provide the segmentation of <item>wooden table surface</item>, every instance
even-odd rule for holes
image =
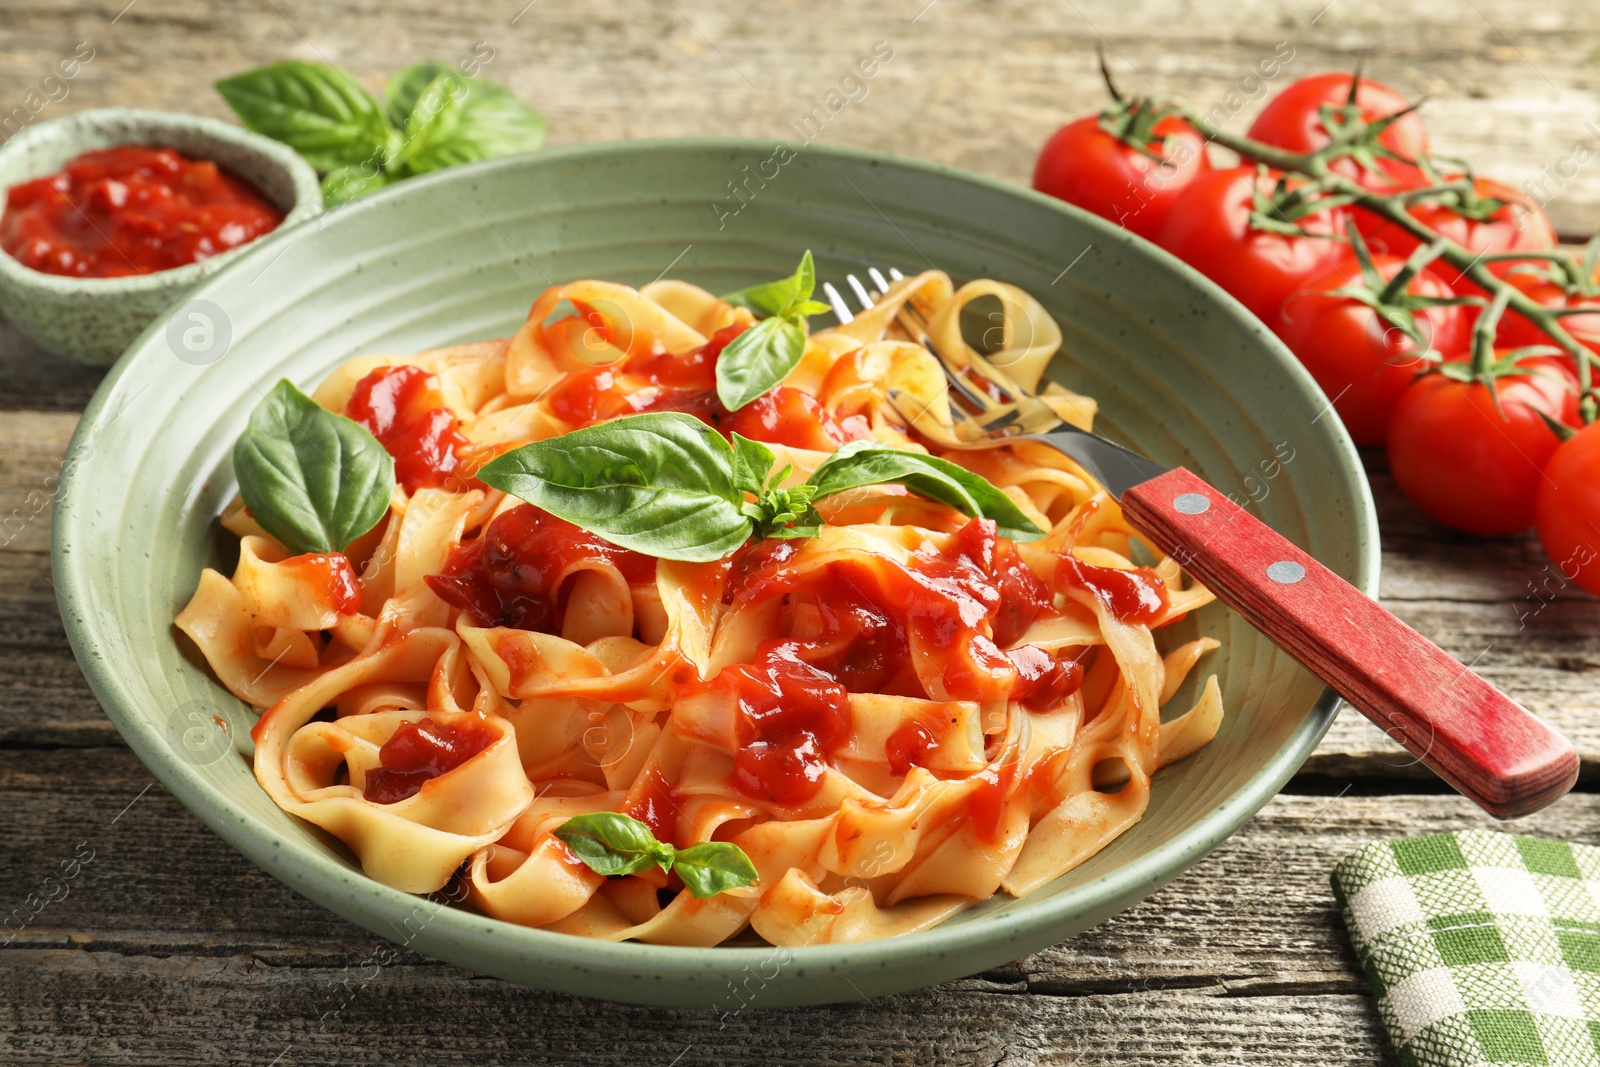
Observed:
[[[63,447],[101,375],[48,358],[0,324],[0,914],[21,914],[63,860],[88,858],[60,898],[11,931],[0,950],[0,1063],[276,1064],[437,1062],[547,1064],[1378,1064],[1393,1058],[1331,902],[1327,874],[1336,858],[1368,840],[1491,825],[1348,708],[1300,776],[1241,832],[1149,901],[1065,944],[963,982],[863,1004],[744,1014],[723,1024],[709,1011],[624,1008],[523,989],[407,953],[381,969],[369,962],[384,942],[306,901],[252,867],[179,806],[121,743],[75,667],[56,610],[48,557],[50,500]],[[1588,1],[1438,0],[1417,11],[1378,0],[1256,0],[1204,9],[1178,0],[895,0],[875,5],[678,0],[583,4],[562,0],[332,0],[0,0],[0,125],[14,106],[38,110],[37,120],[115,103],[225,115],[209,84],[218,77],[285,56],[341,63],[376,90],[389,70],[414,60],[494,53],[485,70],[545,112],[553,143],[663,135],[727,134],[793,140],[793,128],[882,40],[894,56],[823,128],[819,139],[918,155],[1025,182],[1037,147],[1057,124],[1100,104],[1092,46],[1102,36],[1128,90],[1181,93],[1244,130],[1264,91],[1252,74],[1261,59],[1293,50],[1278,81],[1367,59],[1366,71],[1428,101],[1437,148],[1517,183],[1536,180],[1563,235],[1583,235],[1600,223],[1600,164],[1580,145],[1600,147],[1600,9]],[[1383,532],[1383,602],[1395,612],[1575,738],[1585,757],[1580,790],[1516,830],[1599,842],[1600,601],[1560,584],[1531,537],[1486,542],[1449,534],[1421,518],[1398,494],[1377,455],[1368,459]],[[59,100],[27,99],[49,68],[87,42],[95,53]]]

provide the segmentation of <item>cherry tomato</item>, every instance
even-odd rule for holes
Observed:
[[[1543,251],[1556,244],[1554,231],[1545,213],[1522,192],[1494,179],[1480,177],[1473,180],[1477,197],[1498,199],[1507,202],[1483,220],[1472,219],[1437,201],[1421,201],[1410,205],[1409,210],[1413,217],[1472,252],[1487,254],[1520,251]],[[1421,244],[1414,236],[1366,212],[1360,212],[1355,217],[1371,248],[1404,257]],[[1441,268],[1447,279],[1459,290],[1481,292],[1478,286],[1459,279],[1453,270]],[[1461,175],[1447,176],[1446,181],[1459,180]]]
[[[1563,286],[1542,276],[1509,269],[1497,263],[1492,270],[1539,305],[1552,308],[1594,308],[1581,314],[1562,316],[1562,326],[1580,343],[1600,353],[1600,297],[1587,297],[1571,293]],[[1551,338],[1526,317],[1508,308],[1502,316],[1497,333],[1497,344],[1507,348],[1552,344]],[[1530,261],[1506,261],[1507,264]]]
[[[1286,298],[1316,274],[1333,267],[1350,255],[1347,246],[1330,236],[1343,232],[1343,213],[1336,207],[1301,218],[1298,223],[1310,236],[1298,236],[1251,228],[1250,218],[1256,188],[1270,196],[1279,176],[1270,173],[1259,176],[1255,167],[1241,167],[1200,174],[1178,198],[1157,242],[1220,285],[1264,321],[1272,321]]]
[[[1447,360],[1461,357],[1469,343],[1469,317],[1463,307],[1444,306],[1414,310],[1413,318],[1428,344],[1421,346],[1367,305],[1350,297],[1333,295],[1334,290],[1364,283],[1359,262],[1352,256],[1314,276],[1284,301],[1272,327],[1318,381],[1358,446],[1384,444],[1391,414],[1402,393],[1429,364],[1422,356],[1431,349]],[[1450,287],[1429,268],[1422,269],[1407,287],[1412,295],[1443,297],[1453,295]],[[1398,273],[1404,261],[1394,257],[1375,256],[1372,264],[1387,282]]]
[[[1559,419],[1568,411],[1565,388],[1556,378],[1539,374],[1516,374],[1500,377],[1495,384],[1500,408],[1482,382],[1462,382],[1438,373],[1424,375],[1405,390],[1394,410],[1388,437],[1388,454],[1391,470],[1402,491],[1426,514],[1445,525],[1472,534],[1495,536],[1517,532],[1531,525],[1543,467],[1560,442],[1539,413]]]
[[[1197,175],[1211,170],[1202,136],[1189,124],[1175,115],[1158,119],[1151,128],[1153,136],[1146,147],[1162,159],[1154,160],[1101,128],[1099,116],[1088,116],[1063,126],[1046,142],[1037,160],[1033,178],[1034,188],[1104,217],[1148,239],[1155,240],[1175,201]]]
[[[1267,104],[1248,131],[1248,137],[1298,153],[1309,153],[1326,146],[1332,139],[1321,114],[1323,104],[1342,108],[1350,96],[1351,74],[1333,72],[1309,76],[1290,85]],[[1379,174],[1367,171],[1349,157],[1334,162],[1332,168],[1379,192],[1393,192],[1398,188],[1413,188],[1423,183],[1422,171],[1413,165],[1395,160],[1378,159]],[[1393,122],[1379,137],[1379,143],[1407,159],[1414,160],[1429,152],[1429,136],[1420,114],[1414,111]],[[1404,96],[1378,82],[1363,78],[1357,91],[1357,105],[1365,122],[1372,122],[1403,110],[1410,105]]]
[[[1592,593],[1600,594],[1600,422],[1584,429],[1562,444],[1548,460],[1538,490],[1535,513],[1538,535],[1553,564],[1562,576]]]

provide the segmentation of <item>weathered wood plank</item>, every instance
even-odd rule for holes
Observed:
[[[515,987],[403,952],[389,967],[372,964],[379,939],[307,903],[239,858],[178,806],[125,751],[0,754],[0,901],[21,901],[72,856],[91,856],[69,888],[0,952],[0,1047],[15,1064],[108,1059],[112,1049],[132,1063],[207,1063],[246,1056],[229,1037],[242,1025],[251,1030],[253,1063],[342,1062],[341,1052],[383,1062],[422,1047],[437,1062],[644,1062],[817,1063],[1191,1064],[1252,1062],[1326,1064],[1390,1062],[1332,904],[1326,874],[1333,861],[1366,840],[1491,824],[1462,800],[1443,797],[1280,797],[1233,839],[1154,897],[1081,937],[972,980],[868,1004],[718,1017],[711,1012],[623,1009],[628,1026],[614,1027],[618,1009]],[[1578,794],[1515,828],[1600,841],[1600,797]]]
[[[711,1011],[639,1009],[588,1003],[467,976],[452,969],[394,965],[367,979],[370,968],[309,969],[288,974],[255,959],[138,959],[77,952],[0,954],[0,988],[17,989],[0,1018],[8,1062],[20,1065],[83,1061],[171,1067],[222,1062],[280,1067],[303,1064],[421,1062],[445,1064],[726,1065],[1040,1067],[1265,1063],[1312,1067],[1393,1063],[1370,1001],[1358,996],[1210,997],[1164,991],[1076,998],[1022,997],[966,990],[931,991],[831,1007],[745,1013],[723,1022]]]
[[[61,461],[79,418],[77,412],[47,412],[26,410],[0,412],[0,552],[49,552],[50,518],[59,484]]]
[[[1081,937],[969,981],[864,1005],[736,1015],[722,1027],[711,1012],[626,1009],[626,1031],[607,1025],[617,1009],[510,986],[405,952],[386,968],[371,965],[380,940],[300,898],[242,860],[179,806],[126,751],[0,753],[0,901],[15,907],[74,856],[89,857],[67,889],[0,951],[0,1038],[7,1062],[100,1061],[115,1047],[132,1062],[203,1063],[243,1055],[227,1038],[246,1019],[260,1063],[322,1062],[357,1045],[376,1062],[426,1047],[430,1059],[508,1061],[667,1062],[692,1043],[684,1064],[712,1055],[732,1063],[1386,1063],[1376,1021],[1331,902],[1326,873],[1334,860],[1366,840],[1490,823],[1464,801],[1445,797],[1280,797],[1234,838],[1154,897]],[[1600,797],[1579,794],[1517,828],[1600,840]],[[580,1041],[598,1034],[598,1044],[580,1053]]]
[[[0,318],[0,412],[24,409],[78,413],[85,408],[105,373],[102,369],[81,366],[50,355],[20,335],[4,320]]]
[[[1024,1],[906,0],[863,8],[834,2],[788,6],[778,33],[768,12],[727,0],[577,5],[470,2],[441,6],[414,0],[382,5],[366,0],[329,3],[139,3],[115,20],[123,0],[62,5],[11,5],[7,17],[12,44],[0,55],[0,83],[14,87],[15,107],[55,62],[86,40],[95,50],[60,102],[40,101],[39,119],[93,106],[127,104],[226,115],[207,83],[214,77],[287,56],[343,63],[374,89],[394,67],[425,58],[491,57],[483,68],[547,114],[553,144],[628,137],[721,134],[797,140],[791,129],[835,90],[851,102],[825,116],[818,139],[922,156],[1025,182],[1039,146],[1055,125],[1103,104],[1091,46],[1102,34],[1127,91],[1180,94],[1241,132],[1267,93],[1298,76],[1367,59],[1367,73],[1428,99],[1426,110],[1440,153],[1469,157],[1482,172],[1501,174],[1516,184],[1545,177],[1542,196],[1564,232],[1589,232],[1600,222],[1600,163],[1573,159],[1575,142],[1600,146],[1593,51],[1597,24],[1594,8],[1571,1],[1530,11],[1513,0],[1448,0],[1421,7],[1357,0],[1269,0],[1197,10],[1173,0],[1058,7]],[[846,82],[854,64],[881,40],[894,49],[893,59],[868,83]],[[1262,83],[1260,64],[1277,56],[1276,75]]]
[[[121,747],[72,663],[55,611],[47,555],[49,481],[74,419],[102,375],[48,358],[0,324],[0,585],[0,910],[15,907],[83,841],[97,857],[0,955],[0,1059],[8,1063],[443,1062],[1049,1064],[1392,1063],[1327,896],[1326,871],[1334,858],[1366,839],[1488,823],[1453,796],[1283,796],[1193,871],[1144,904],[1071,942],[966,982],[864,1005],[740,1015],[724,1027],[709,1013],[609,1008],[481,979],[408,953],[375,974],[364,965],[378,940],[299,898],[237,857],[175,803]],[[484,69],[546,112],[553,144],[624,137],[722,134],[803,141],[794,124],[824,115],[819,141],[887,148],[1026,182],[1037,146],[1058,123],[1101,104],[1091,45],[1104,34],[1126,89],[1181,93],[1242,131],[1262,98],[1251,71],[1286,44],[1294,53],[1275,82],[1368,57],[1368,72],[1412,94],[1425,93],[1438,150],[1471,158],[1483,172],[1534,183],[1563,233],[1582,234],[1600,224],[1600,168],[1575,147],[1598,146],[1600,10],[1569,0],[1532,11],[1512,0],[1449,0],[1417,10],[1368,0],[1266,0],[1203,11],[1167,0],[1063,8],[1011,0],[900,0],[868,9],[827,0],[773,11],[721,0],[595,5],[349,0],[329,4],[96,0],[47,4],[10,3],[0,61],[0,127],[54,63],[88,40],[96,55],[39,118],[112,103],[226,114],[207,86],[213,77],[290,55],[345,64],[375,90],[389,70],[417,59],[494,55]],[[1396,494],[1379,461],[1370,462],[1384,532],[1386,604],[1576,737],[1592,771],[1600,757],[1600,727],[1588,722],[1600,692],[1600,601],[1542,584],[1544,561],[1532,539],[1480,542],[1447,534],[1423,520]],[[1357,776],[1363,792],[1421,770],[1365,721],[1347,711],[1306,769],[1316,775]],[[1599,797],[1577,795],[1516,828],[1593,841]],[[895,53],[864,85],[842,81],[879,40]],[[835,88],[855,99],[831,115],[824,99]]]
[[[308,903],[245,861],[189,814],[122,748],[0,753],[0,921],[75,857],[83,865],[43,912],[10,929],[13,948],[81,950],[135,956],[263,955],[279,966],[328,967],[370,948],[373,936]],[[1364,988],[1331,900],[1327,874],[1336,860],[1365,841],[1471,827],[1502,827],[1454,796],[1345,796],[1281,796],[1206,859],[1154,896],[1087,934],[983,976],[986,986],[1074,996],[1172,987],[1243,996],[1294,988],[1350,993]],[[1544,813],[1510,824],[1514,831],[1600,842],[1600,794],[1572,794]]]

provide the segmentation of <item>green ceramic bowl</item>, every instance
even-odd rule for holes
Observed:
[[[0,147],[0,206],[9,187],[56,172],[83,152],[122,145],[148,145],[174,148],[193,157],[210,159],[251,182],[285,213],[284,228],[322,212],[323,199],[316,171],[291,148],[234,125],[194,115],[125,108],[101,108],[27,126]],[[206,277],[217,273],[250,245],[203,261],[155,273],[115,278],[76,278],[38,272],[0,251],[0,311],[14,327],[48,351],[74,361],[99,366],[110,365],[147,326]]]
[[[932,931],[885,941],[780,952],[758,944],[704,949],[604,943],[517,927],[399,893],[368,879],[330,838],[276,809],[248,768],[250,712],[181,652],[171,623],[207,562],[228,564],[214,518],[235,489],[229,450],[262,392],[283,375],[308,388],[344,359],[366,352],[402,353],[511,332],[544,285],[589,276],[642,285],[665,272],[723,291],[786,273],[809,246],[823,280],[872,265],[1002,279],[1032,291],[1063,324],[1066,342],[1052,375],[1102,402],[1102,430],[1259,502],[1261,517],[1366,592],[1377,588],[1376,522],[1356,454],[1313,381],[1271,335],[1219,289],[1153,246],[1056,201],[992,179],[869,152],[817,147],[779,155],[765,142],[669,141],[579,146],[465,167],[406,183],[261,243],[195,292],[232,343],[203,366],[174,356],[168,321],[150,327],[94,397],[73,441],[54,527],[54,566],[66,631],[92,687],[129,744],[177,797],[238,850],[300,892],[380,935],[476,971],[587,997],[732,1010],[854,999],[928,985],[1013,960],[1092,926],[1157,890],[1249,819],[1298,768],[1331,723],[1338,701],[1286,655],[1218,604],[1181,624],[1224,641],[1208,666],[1219,674],[1229,713],[1217,739],[1193,758],[1159,772],[1146,818],[1088,863],[1021,901],[996,897]],[[205,729],[213,713],[228,724],[232,743]]]

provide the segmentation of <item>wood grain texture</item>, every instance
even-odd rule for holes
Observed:
[[[403,952],[392,966],[370,966],[381,940],[304,901],[238,857],[177,804],[121,745],[74,666],[56,615],[47,554],[52,478],[77,416],[103,374],[47,357],[0,323],[0,922],[83,844],[95,858],[0,950],[0,1063],[225,1063],[854,1064],[1379,1064],[1393,1061],[1330,900],[1326,873],[1335,859],[1367,840],[1493,824],[1459,797],[1426,794],[1430,771],[1348,708],[1290,790],[1193,870],[1151,899],[1073,941],[960,983],[868,1004],[737,1015],[609,1007],[513,987]],[[209,82],[228,73],[288,56],[345,64],[373,90],[400,64],[494,53],[484,69],[545,112],[554,144],[628,137],[722,134],[789,140],[835,89],[850,102],[826,116],[816,140],[888,149],[1026,182],[1037,147],[1055,126],[1102,103],[1092,46],[1102,36],[1126,90],[1180,93],[1236,132],[1281,80],[1366,59],[1369,74],[1422,95],[1437,148],[1537,191],[1563,233],[1580,236],[1600,224],[1600,95],[1600,8],[1570,0],[1529,7],[1510,0],[1447,0],[1420,7],[1359,0],[1266,0],[1200,7],[1171,0],[1033,5],[1023,0],[893,0],[886,4],[624,0],[613,4],[472,0],[442,6],[421,0],[136,0],[2,0],[0,17],[0,139],[20,106],[46,118],[113,103],[227,115]],[[1444,532],[1410,508],[1375,455],[1367,457],[1384,537],[1383,605],[1577,740],[1590,779],[1600,773],[1600,601],[1553,581],[1532,537],[1484,541]],[[1596,842],[1600,797],[1577,793],[1514,829]],[[27,96],[82,41],[96,50],[60,101]],[[895,50],[875,79],[849,84],[850,68],[880,40]],[[1259,84],[1258,63],[1288,50],[1279,82]]]
[[[494,51],[484,73],[508,84],[549,118],[552,144],[619,138],[719,134],[794,140],[793,127],[835,90],[852,99],[824,125],[817,140],[887,149],[1026,182],[1039,144],[1063,121],[1099,107],[1105,98],[1091,50],[1101,36],[1127,92],[1179,94],[1240,133],[1271,89],[1296,76],[1366,61],[1366,73],[1428,100],[1425,111],[1439,152],[1469,158],[1483,171],[1537,184],[1562,232],[1587,233],[1600,224],[1600,164],[1574,148],[1600,145],[1600,70],[1593,63],[1600,11],[1575,0],[1529,8],[1513,0],[1445,0],[1424,6],[1370,0],[1269,0],[1199,7],[1174,0],[1054,5],[1017,0],[897,0],[868,6],[824,1],[751,5],[732,0],[623,0],[605,5],[489,0],[439,5],[423,0],[274,0],[140,0],[113,22],[127,0],[11,1],[5,7],[9,45],[0,52],[1,114],[19,106],[53,64],[85,41],[96,50],[59,103],[45,101],[38,118],[111,103],[228,114],[208,86],[215,77],[286,56],[344,64],[375,90],[395,67],[422,59],[470,57],[483,41]],[[842,82],[880,39],[894,48],[894,58],[865,86]],[[1277,78],[1262,83],[1259,63],[1289,50]]]
[[[1578,778],[1578,752],[1564,737],[1192,472],[1180,467],[1126,490],[1120,502],[1129,521],[1226,603],[1463,794],[1500,819],[1536,812],[1564,794]]]
[[[1367,840],[1494,824],[1454,797],[1282,796],[1200,864],[1145,902],[1078,938],[963,982],[870,1004],[739,1014],[602,1007],[480,978],[407,952],[381,967],[373,961],[385,943],[303,900],[238,857],[188,813],[124,750],[0,752],[0,921],[24,906],[28,893],[58,895],[0,947],[0,1060],[7,1063],[102,1062],[124,1054],[131,1063],[273,1062],[296,1063],[429,1061],[667,1063],[692,1043],[683,1063],[1327,1064],[1388,1062],[1374,1014],[1332,903],[1327,872],[1335,860]],[[1600,841],[1600,796],[1572,795],[1518,829]],[[61,892],[45,885],[72,855],[89,856]]]

